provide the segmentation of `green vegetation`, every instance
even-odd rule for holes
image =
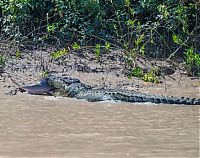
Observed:
[[[144,75],[144,74],[143,70],[139,67],[135,67],[131,72],[129,76],[130,77],[134,76],[137,77],[143,77]]]
[[[150,70],[150,71],[145,73],[142,68],[138,67],[135,67],[130,73],[128,76],[129,78],[134,77],[138,77],[145,81],[146,82],[160,83],[160,81],[156,75],[157,72],[156,69]]]
[[[187,72],[191,75],[199,75],[200,47],[200,4],[198,1],[168,0],[164,1],[152,0],[147,1],[143,0],[134,1],[128,0],[54,0],[5,0],[0,2],[0,32],[8,37],[13,38],[19,43],[26,43],[26,41],[31,39],[33,43],[37,45],[45,43],[57,45],[64,48],[66,44],[73,48],[75,51],[87,46],[93,46],[97,61],[100,59],[104,49],[108,54],[110,47],[123,50],[126,61],[126,68],[130,71],[134,70],[132,75],[140,77],[144,76],[145,80],[150,80],[148,76],[155,76],[150,73],[142,76],[137,68],[136,57],[141,56],[171,59],[179,57],[185,60]],[[51,57],[56,59],[67,53],[64,49],[60,51],[52,53]],[[22,56],[16,53],[17,58]]]
[[[200,77],[200,54],[198,54],[194,53],[194,49],[192,48],[190,48],[186,50],[185,53],[185,57],[187,72],[190,73],[188,74],[193,76],[196,75]]]
[[[107,53],[109,53],[111,46],[109,42],[106,42],[105,45],[105,49]]]
[[[20,58],[22,53],[20,51],[16,51],[15,55],[18,60]]]
[[[96,44],[95,48],[94,52],[95,50],[95,55],[97,60],[101,60],[100,59],[101,45],[100,44]]]
[[[156,70],[151,70],[151,71],[145,74],[144,73],[143,80],[146,82],[151,82],[156,83],[160,83],[160,81],[156,75]]]
[[[5,64],[7,59],[6,56],[0,54],[0,74],[3,70],[4,71]]]
[[[72,46],[73,50],[80,50],[81,46],[76,42],[74,42],[74,44]]]
[[[64,47],[64,49],[56,51],[57,52],[53,52],[50,54],[51,58],[56,59],[60,58],[62,56],[67,54],[68,53],[66,49]]]
[[[48,76],[49,74],[48,70],[45,70],[41,72],[40,75],[43,79],[44,78]]]

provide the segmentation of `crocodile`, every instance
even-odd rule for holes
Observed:
[[[50,87],[51,91],[58,92],[59,94],[60,95],[68,97],[80,99],[84,99],[91,102],[110,100],[118,101],[131,102],[137,102],[141,103],[148,102],[159,104],[159,103],[170,104],[175,104],[196,105],[200,105],[200,99],[194,98],[177,97],[169,96],[157,95],[144,93],[125,90],[109,89],[100,88],[96,88],[81,82],[79,79],[71,77],[60,77],[53,75],[51,75],[45,78],[46,82],[45,84],[46,84]]]

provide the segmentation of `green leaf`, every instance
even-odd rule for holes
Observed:
[[[47,31],[50,32],[54,32],[55,28],[54,24],[48,24],[47,27]]]
[[[143,44],[140,49],[141,50],[139,50],[142,55],[144,56],[145,52],[145,45]]]
[[[105,43],[105,48],[107,52],[110,50],[110,43],[108,42]]]
[[[178,35],[174,34],[173,33],[172,38],[174,43],[178,44],[182,44],[184,42],[182,40]]]
[[[16,51],[15,55],[18,60],[21,56],[21,52],[20,51]]]
[[[0,55],[0,66],[4,66],[7,59],[4,55]]]
[[[136,39],[135,44],[137,47],[140,45],[144,37],[144,34],[141,35]]]
[[[101,45],[100,44],[96,44],[95,49],[95,54],[97,59],[99,60],[100,58],[100,51]]]
[[[134,20],[129,19],[126,23],[127,26],[134,27],[135,25],[136,19]]]
[[[139,77],[143,77],[143,70],[139,67],[134,67],[136,68],[132,69],[131,74],[131,76]]]
[[[72,46],[73,49],[76,50],[80,50],[81,46],[76,42],[74,42],[74,44]]]
[[[57,59],[61,57],[62,55],[66,55],[68,53],[66,49],[65,48],[62,50],[58,50],[60,51],[53,52],[50,54],[51,58]]]
[[[46,77],[49,75],[49,71],[47,70],[45,70],[40,73],[41,77],[45,78]]]

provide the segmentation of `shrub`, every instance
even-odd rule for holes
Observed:
[[[59,44],[59,46],[66,46],[66,42],[71,45],[76,42],[82,45],[91,45],[96,46],[96,55],[98,59],[101,52],[97,46],[104,44],[107,42],[112,46],[114,46],[124,50],[124,53],[128,67],[132,68],[137,66],[135,63],[135,57],[139,55],[144,55],[156,57],[172,57],[175,55],[179,55],[182,57],[186,54],[180,53],[189,48],[194,48],[198,52],[200,49],[199,36],[200,38],[200,17],[199,19],[200,7],[199,2],[190,0],[188,1],[180,1],[168,0],[164,1],[150,0],[140,0],[138,1],[124,0],[52,0],[5,0],[0,2],[0,28],[2,32],[13,38],[18,42],[23,42],[28,39],[30,39],[37,44],[44,42],[50,42],[50,44]],[[176,34],[181,39],[178,43],[174,38]]]

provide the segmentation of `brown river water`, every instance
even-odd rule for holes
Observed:
[[[33,96],[25,94],[20,94],[16,96],[12,96],[0,95],[0,157],[58,157],[81,158],[120,158],[129,157],[133,158],[148,157],[199,157],[199,106],[190,106],[143,104],[115,102],[106,102],[90,103],[86,101],[67,98],[44,96]]]

